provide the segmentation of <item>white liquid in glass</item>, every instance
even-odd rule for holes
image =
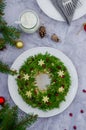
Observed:
[[[31,12],[27,12],[25,13],[21,16],[21,22],[22,26],[29,29],[34,27],[37,23],[37,17],[35,16],[36,15]]]
[[[20,21],[19,19],[20,23],[19,25],[22,30],[27,33],[32,33],[36,31],[38,29],[39,25],[39,18],[37,14],[33,11],[31,10],[26,10],[28,11],[24,11],[20,17]]]

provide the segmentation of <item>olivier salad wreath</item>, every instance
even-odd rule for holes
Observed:
[[[31,56],[28,58],[26,60],[19,70],[19,73],[16,79],[18,87],[18,91],[19,93],[22,97],[24,101],[28,104],[33,107],[38,108],[45,111],[50,110],[54,108],[59,108],[61,102],[66,100],[65,99],[65,98],[69,90],[71,83],[71,79],[68,71],[66,67],[62,61],[54,56],[46,52],[47,53],[43,54],[40,53],[34,56]],[[36,77],[40,74],[46,74],[48,75],[50,80],[50,84],[46,85],[44,89],[39,88],[37,84]]]

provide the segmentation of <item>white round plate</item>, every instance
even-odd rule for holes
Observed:
[[[51,0],[37,0],[37,2],[39,6],[43,11],[46,15],[56,20],[63,21],[64,21],[64,20],[57,10],[55,8],[51,2]],[[86,14],[86,0],[80,0],[82,4],[81,6],[77,8],[74,14],[73,20],[75,20],[81,17]]]
[[[54,56],[59,58],[64,64],[67,68],[70,74],[72,83],[70,87],[70,89],[66,97],[66,101],[61,103],[60,106],[60,108],[52,109],[54,110],[46,111],[47,112],[37,109],[39,108],[33,108],[26,103],[24,101],[20,95],[19,95],[18,91],[18,87],[15,79],[17,77],[9,75],[8,80],[8,88],[11,96],[16,105],[23,111],[26,113],[29,113],[38,114],[39,117],[48,117],[53,116],[62,112],[71,104],[76,94],[78,86],[78,79],[76,70],[70,59],[68,57],[58,50],[53,48],[47,47],[35,47],[37,48],[30,49],[21,54],[14,62],[11,68],[12,69],[16,69],[18,71],[21,66],[24,62],[29,56],[34,56],[36,54],[40,53],[45,54],[47,52]]]

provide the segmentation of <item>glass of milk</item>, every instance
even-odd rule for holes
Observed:
[[[23,12],[20,16],[19,21],[19,25],[22,30],[27,33],[33,33],[38,29],[39,25],[40,21],[39,23],[39,18],[37,14],[35,14],[37,13],[31,10],[27,10]]]

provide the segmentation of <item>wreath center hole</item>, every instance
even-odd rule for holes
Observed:
[[[43,90],[44,88],[45,90],[47,86],[51,84],[50,83],[51,80],[48,74],[44,73],[41,73],[36,76],[36,81],[37,85],[39,88],[39,89]]]

